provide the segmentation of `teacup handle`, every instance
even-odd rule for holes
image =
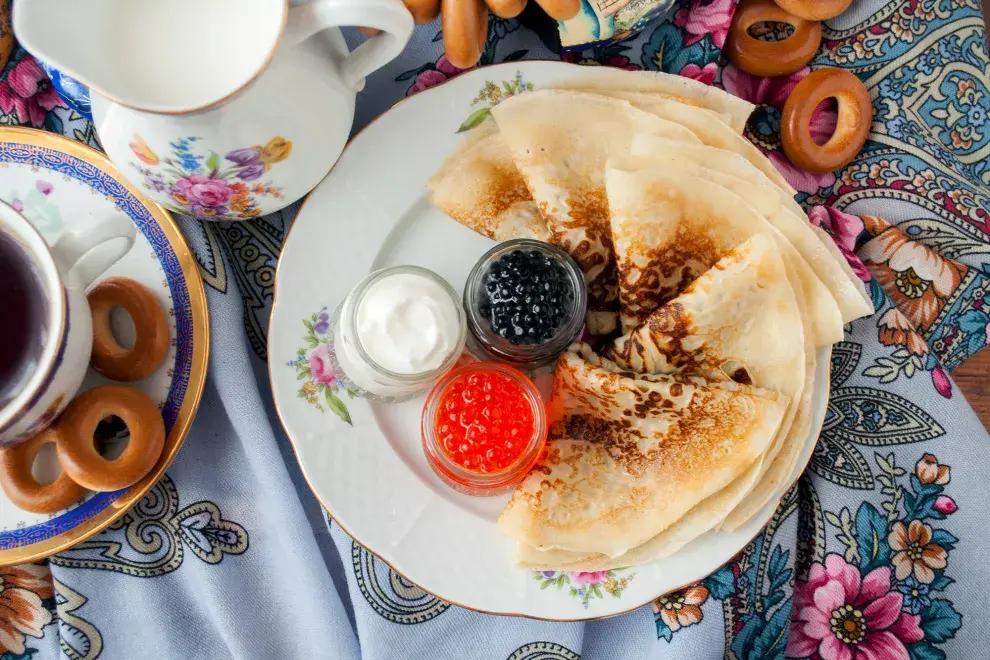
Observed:
[[[51,248],[57,260],[67,269],[65,275],[67,286],[76,286],[86,289],[103,273],[126,254],[133,245],[136,233],[135,224],[127,217],[120,214],[106,218],[83,232],[63,234]]]
[[[340,65],[340,74],[345,84],[357,91],[363,88],[364,78],[396,57],[408,42],[414,27],[412,16],[400,0],[310,0],[310,2],[290,10],[285,36],[289,43],[300,43],[328,28],[346,26],[363,26],[380,30],[382,34],[370,38],[346,56]]]

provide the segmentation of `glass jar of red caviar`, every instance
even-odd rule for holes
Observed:
[[[476,362],[454,369],[441,379],[427,397],[421,423],[424,450],[429,463],[438,476],[454,489],[467,494],[486,496],[501,494],[511,489],[523,479],[537,461],[546,441],[547,419],[543,401],[534,383],[519,371],[509,366],[490,362]]]

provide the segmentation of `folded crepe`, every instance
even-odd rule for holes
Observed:
[[[743,153],[737,150],[723,148],[705,143],[702,147],[679,149],[677,143],[660,137],[643,133],[635,136],[631,150],[633,156],[680,162],[686,161],[730,174],[775,188],[780,198],[780,202],[798,215],[803,215],[803,208],[795,201],[791,186],[781,186],[775,178],[766,175],[764,161],[772,166],[772,162],[758,151],[758,158],[752,157],[752,152]],[[762,164],[757,164],[753,160],[760,160]]]
[[[618,302],[618,288],[605,188],[605,164],[608,159],[628,156],[633,136],[638,133],[655,134],[679,141],[698,143],[697,136],[682,126],[637,109],[623,101],[577,91],[544,90],[515,96],[492,108],[492,116],[546,222],[554,242],[574,257],[583,271],[588,288],[588,329],[595,334],[605,334],[614,329]]]
[[[874,310],[871,298],[833,241],[820,229],[811,224],[803,211],[790,194],[785,192],[750,162],[738,154],[704,145],[692,145],[641,133],[634,138],[632,149],[633,156],[665,162],[668,167],[674,166],[680,172],[704,178],[727,188],[744,199],[783,234],[811,267],[836,300],[844,323],[872,314]]]
[[[776,241],[769,234],[756,234],[730,251],[677,296],[654,312],[638,327],[614,341],[604,352],[604,356],[622,367],[639,373],[668,374],[681,373],[713,381],[732,380],[773,390],[797,398],[803,383],[804,325],[784,261],[777,249]]]
[[[492,121],[486,121],[472,131],[428,183],[432,203],[462,224],[483,235],[498,240],[521,238],[549,239],[550,233],[506,144]],[[754,106],[722,91],[678,76],[651,73],[613,76],[590,73],[569,83],[559,83],[559,87],[570,85],[596,91],[601,95],[630,100],[635,107],[687,127],[691,131],[661,131],[662,135],[682,141],[696,142],[698,136],[707,144],[722,146],[744,154],[760,167],[768,167],[770,176],[778,176],[773,166],[753,145],[736,133],[741,132]],[[626,86],[613,89],[616,80]],[[787,182],[778,177],[782,187]]]
[[[561,549],[618,556],[663,532],[704,499],[726,487],[764,452],[776,433],[790,400],[784,395],[728,381],[708,385],[704,380],[679,376],[634,374],[595,354],[588,345],[576,343],[559,357],[551,400],[548,407],[551,425],[545,453],[511,498],[497,522],[500,530],[518,542],[541,549]]]
[[[786,435],[781,438],[779,444],[768,452],[751,488],[733,506],[727,516],[719,524],[717,528],[732,532],[743,526],[771,501],[780,498],[797,480],[804,466],[799,466],[797,462],[811,430],[812,397],[814,393],[817,359],[810,333],[805,333],[805,349],[804,384],[792,424]],[[810,319],[805,313],[804,324],[810,323]],[[800,292],[795,290],[796,295],[801,296]]]
[[[499,241],[515,238],[527,238],[550,241],[550,233],[528,188],[494,122],[489,120],[473,130],[428,182],[432,203],[458,222],[487,237]]]
[[[835,299],[816,274],[786,238],[741,197],[716,183],[692,175],[672,172],[665,163],[649,165],[638,158],[625,165],[617,159],[609,166],[606,178],[613,240],[620,283],[619,291],[622,326],[625,331],[636,327],[737,245],[756,234],[764,234],[773,237],[788,266],[795,270],[795,286],[800,286],[808,307],[817,346],[824,346],[842,339],[842,318]]]
[[[785,394],[792,400],[777,437],[743,482],[733,494],[722,496],[723,528],[733,530],[745,523],[776,495],[783,493],[809,431],[816,360],[804,295],[789,284],[797,276],[776,252],[776,242],[766,235],[757,235],[730,252],[682,293],[650,316],[644,324],[614,342],[604,355],[625,368],[648,373],[682,373],[714,380],[728,377]]]
[[[551,85],[550,88],[567,89],[575,91],[598,94],[606,97],[624,100],[638,108],[658,115],[665,118],[662,109],[668,104],[673,104],[686,108],[688,112],[703,114],[709,118],[720,122],[734,132],[733,117],[729,114],[710,109],[699,105],[689,100],[656,93],[652,93],[605,88],[595,84],[594,80],[582,80],[565,87]]]
[[[758,477],[758,469],[763,459],[756,459],[744,473],[719,492],[708,497],[688,511],[685,515],[656,536],[616,557],[598,553],[592,554],[560,549],[541,550],[529,545],[518,544],[515,559],[520,566],[534,570],[597,571],[629,567],[657,561],[674,554],[702,535],[716,527],[733,507],[752,487]]]
[[[632,72],[604,67],[600,69],[589,69],[587,74],[553,84],[553,88],[564,89],[591,90],[601,93],[642,93],[674,99],[686,104],[711,110],[728,119],[728,125],[739,134],[743,132],[749,117],[756,106],[725,91],[682,76],[659,72],[645,71]]]
[[[688,128],[706,145],[739,154],[769,178],[783,191],[793,199],[796,192],[768,158],[751,142],[736,131],[716,113],[668,98],[637,92],[598,90],[589,86],[582,88],[586,91],[627,101],[635,107]]]
[[[486,121],[468,133],[466,138],[428,182],[432,203],[462,224],[492,239],[531,238],[547,240],[549,233],[521,174],[517,170],[511,153],[493,121]],[[660,73],[655,79],[664,83],[658,87],[667,91],[646,92],[614,90],[600,82],[612,77],[584,76],[569,84],[601,96],[629,101],[635,107],[686,127],[706,144],[728,149],[741,154],[763,170],[784,190],[797,213],[802,211],[793,199],[794,192],[761,152],[733,130],[740,131],[753,105],[714,89],[688,81],[686,87],[695,97],[689,98],[673,93],[682,87],[678,77]],[[728,106],[742,116],[742,125],[737,127]],[[671,139],[644,133],[663,142]],[[643,83],[653,78],[652,73],[644,78]],[[724,102],[726,96],[732,100],[727,107]]]
[[[520,546],[516,559],[525,566],[538,569],[601,570],[653,561],[671,554],[723,521],[760,481],[784,445],[795,440],[801,446],[808,430],[791,432],[805,388],[806,347],[803,308],[790,283],[787,268],[772,239],[758,234],[733,250],[683,292],[652,315],[642,326],[615,341],[604,353],[619,366],[641,373],[678,373],[700,376],[714,382],[732,379],[784,394],[789,401],[776,436],[765,452],[725,488],[693,507],[686,515],[658,535],[617,557],[562,550],[541,551],[531,546]]]

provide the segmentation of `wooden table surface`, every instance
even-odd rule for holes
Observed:
[[[990,429],[990,349],[985,349],[965,362],[952,373],[953,378],[982,421],[985,428]]]

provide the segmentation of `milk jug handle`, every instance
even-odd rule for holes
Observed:
[[[312,0],[290,10],[285,36],[289,43],[299,43],[328,28],[346,26],[363,26],[382,30],[381,34],[370,38],[346,56],[340,66],[340,74],[346,84],[356,90],[363,87],[364,78],[396,57],[406,45],[412,33],[414,25],[411,15],[400,0]]]
[[[134,242],[136,232],[134,223],[126,216],[120,214],[104,218],[94,226],[88,228],[83,232],[69,232],[62,235],[52,247],[53,253],[65,269],[66,284],[71,287],[87,288],[105,271],[124,256],[131,248]]]

